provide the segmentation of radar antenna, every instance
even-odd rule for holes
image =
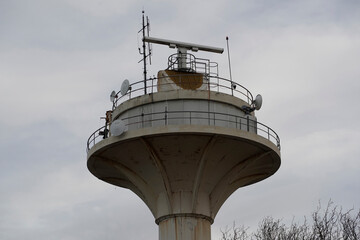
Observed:
[[[147,61],[148,56],[149,58],[149,62],[151,65],[151,45],[149,42],[146,50],[146,45],[144,40],[143,40],[142,41],[142,52],[139,46],[138,50],[139,48],[139,53],[143,55],[143,57],[139,62],[139,64],[142,60],[144,64],[144,72],[143,70],[144,78],[144,93],[147,94],[147,87],[146,83],[147,77],[147,67],[146,69]],[[147,34],[147,38],[149,36],[150,26],[150,24],[148,16],[146,16],[146,23],[145,25],[145,20],[144,9],[142,12],[142,27],[138,32],[138,33],[142,32],[142,38],[144,39],[146,36]]]
[[[153,43],[157,44],[166,45],[170,47],[171,48],[177,48],[177,53],[178,57],[177,58],[179,69],[186,69],[187,59],[187,51],[190,50],[195,52],[200,51],[205,51],[210,52],[222,54],[224,50],[225,49],[203,45],[190,43],[177,41],[158,38],[150,37],[148,36],[143,38],[143,42]]]

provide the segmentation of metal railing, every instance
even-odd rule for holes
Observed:
[[[107,138],[107,135],[100,134],[102,131],[103,133],[105,129],[109,129],[109,124],[108,124],[104,126],[99,128],[94,132],[91,134],[87,141],[87,149],[86,147],[87,152],[97,143],[101,141],[106,138]]]
[[[130,130],[156,126],[177,125],[183,124],[196,125],[221,126],[245,131],[253,133],[263,137],[275,144],[280,151],[280,139],[276,132],[269,127],[248,117],[242,117],[235,115],[215,112],[203,111],[168,111],[166,110],[162,112],[151,113],[136,115],[121,119],[121,120],[125,122],[125,126]],[[87,145],[87,151],[91,149],[98,142],[107,137],[99,133],[105,131],[103,130],[108,129],[108,125],[103,127],[98,129],[88,138]]]
[[[241,99],[250,104],[253,102],[253,97],[250,91],[246,88],[241,85],[227,79],[219,77],[215,75],[210,75],[203,79],[203,84],[207,86],[207,90],[202,90],[198,89],[195,91],[204,91],[219,92],[231,95]],[[126,94],[122,95],[120,91],[116,93],[118,97],[113,102],[113,109],[123,102],[132,98],[144,95],[145,89],[144,79],[130,84],[129,89]],[[158,87],[166,87],[170,90],[170,86],[176,87],[178,85],[174,82],[160,83],[162,78],[168,78],[166,77],[154,77],[146,80],[146,90],[147,94],[152,94],[158,92]],[[188,74],[171,75],[171,79],[177,80],[177,82],[181,82],[181,80],[186,78],[186,84],[192,84],[197,85],[198,81],[195,80],[191,83],[191,76],[194,76],[194,79],[197,79],[195,74],[190,73]]]
[[[212,62],[208,59],[200,58],[195,57],[193,54],[185,53],[175,53],[177,54],[173,54],[168,57],[168,70],[173,70],[177,71],[179,70],[191,72],[201,73],[207,76],[211,75],[218,76],[218,65],[216,62]],[[180,64],[181,61],[183,65]]]

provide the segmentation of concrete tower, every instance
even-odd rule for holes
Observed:
[[[114,185],[130,189],[141,198],[151,211],[159,228],[159,240],[211,240],[210,228],[218,211],[228,197],[237,189],[263,180],[275,173],[280,165],[280,139],[272,129],[257,121],[253,110],[260,109],[262,100],[259,95],[255,98],[246,88],[233,81],[218,76],[218,64],[206,59],[197,58],[188,51],[208,51],[222,54],[223,49],[155,38],[144,37],[143,41],[148,43],[165,44],[178,51],[168,58],[168,67],[164,70],[160,70],[156,78],[145,79],[131,84],[126,80],[118,93],[112,92],[113,108],[107,115],[107,125],[93,133],[87,142],[88,152],[87,166],[90,172],[101,180]]]

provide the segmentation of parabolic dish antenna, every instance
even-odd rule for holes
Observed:
[[[115,98],[117,98],[117,95],[115,91],[112,91],[110,95],[110,101],[113,102],[114,102]]]
[[[122,84],[121,87],[121,91],[120,89],[121,95],[125,95],[129,89],[130,83],[129,85],[129,80],[127,79],[125,79]]]
[[[261,108],[262,104],[262,96],[259,94],[258,94],[255,99],[253,103],[254,103],[256,111],[257,110],[259,110]]]
[[[125,124],[122,120],[118,119],[114,121],[113,121],[110,126],[110,132],[112,136],[119,136],[124,133],[125,129]]]

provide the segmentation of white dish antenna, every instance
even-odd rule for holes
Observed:
[[[125,124],[122,120],[118,119],[114,121],[113,121],[110,126],[110,132],[112,136],[119,136],[123,134],[125,130]]]
[[[245,105],[242,106],[241,109],[245,114],[249,114],[255,110],[259,110],[261,108],[262,104],[262,97],[259,93],[253,101],[252,100],[251,106]]]
[[[115,98],[117,98],[117,95],[115,91],[112,91],[110,95],[110,101],[113,102],[114,102]]]
[[[258,94],[253,102],[256,110],[259,110],[261,108],[262,104],[262,96],[259,94]]]
[[[129,80],[127,79],[125,79],[122,84],[121,87],[121,95],[125,95],[129,89],[130,87]]]

